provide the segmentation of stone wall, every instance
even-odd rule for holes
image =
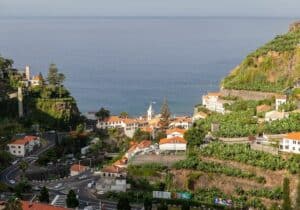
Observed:
[[[276,93],[268,92],[251,91],[243,90],[224,89],[222,89],[220,90],[220,91],[223,96],[233,96],[238,97],[244,100],[260,100],[269,99],[276,95]]]

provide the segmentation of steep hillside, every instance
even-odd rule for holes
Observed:
[[[267,92],[280,92],[289,87],[293,87],[295,83],[300,79],[300,28],[299,23],[295,23],[290,26],[290,30],[286,34],[277,36],[274,39],[247,56],[241,64],[234,69],[232,71],[222,82],[222,87],[226,89],[247,90],[251,90]]]

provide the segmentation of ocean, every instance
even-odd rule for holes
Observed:
[[[150,102],[156,102],[154,108],[158,113],[163,99],[167,97],[172,114],[192,114],[194,105],[200,103],[202,94],[219,89],[219,82],[237,65],[241,62],[246,55],[277,35],[286,32],[289,24],[295,20],[291,18],[241,18],[207,17],[55,17],[25,17],[0,17],[0,54],[5,57],[12,58],[15,62],[16,67],[23,68],[26,64],[30,65],[33,73],[41,72],[46,77],[49,64],[56,63],[59,69],[67,78],[65,84],[76,99],[81,112],[96,111],[101,107],[105,107],[115,114],[125,111],[132,115],[140,115],[145,113]]]

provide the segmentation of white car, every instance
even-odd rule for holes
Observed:
[[[53,188],[57,189],[61,187],[62,187],[62,183],[59,183]]]
[[[87,177],[87,175],[83,175],[77,178],[80,180],[88,178]]]
[[[16,183],[15,180],[11,179],[12,180],[9,180],[10,185],[11,184],[15,184]]]

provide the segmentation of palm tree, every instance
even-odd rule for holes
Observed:
[[[5,205],[5,206],[4,210],[22,210],[22,205],[19,199],[17,198],[11,198]]]

